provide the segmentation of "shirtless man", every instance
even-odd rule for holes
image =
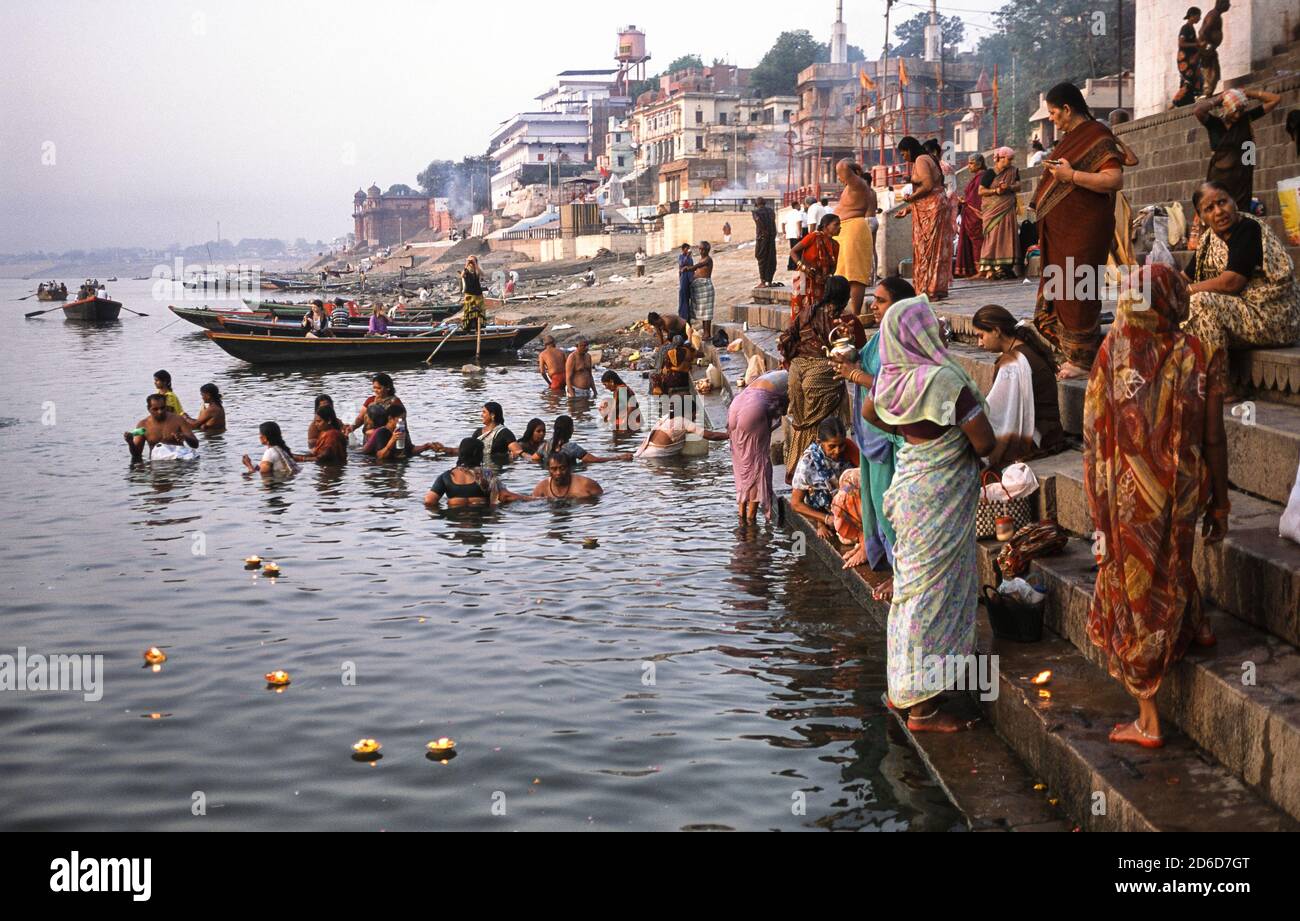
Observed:
[[[1230,0],[1216,0],[1213,8],[1204,16],[1198,36],[1202,46],[1199,58],[1199,62],[1202,78],[1201,94],[1205,97],[1214,97],[1221,74],[1221,67],[1218,50],[1223,41],[1223,16],[1230,8]]]
[[[692,287],[694,311],[693,316],[702,324],[702,334],[705,339],[712,339],[712,325],[716,295],[711,276],[714,269],[714,262],[711,252],[711,244],[705,240],[699,244],[700,260],[695,263]]]
[[[850,309],[854,316],[860,315],[866,292],[874,273],[874,248],[869,221],[877,212],[876,193],[863,176],[860,165],[849,159],[842,159],[836,165],[836,178],[844,186],[836,211],[842,224],[839,237],[840,251],[835,273],[846,278],[850,284]]]
[[[538,483],[530,495],[535,499],[584,499],[597,497],[603,494],[603,489],[597,482],[586,476],[573,474],[573,459],[566,452],[555,452],[548,461],[549,477]]]
[[[197,449],[199,442],[188,422],[181,416],[168,410],[166,396],[155,392],[147,397],[146,404],[149,414],[137,423],[136,430],[144,430],[140,435],[135,432],[124,432],[124,439],[128,445],[133,460],[142,460],[145,444],[152,448],[161,443],[184,445]]]
[[[688,324],[675,314],[664,317],[655,312],[650,312],[647,317],[647,321],[655,331],[660,346],[666,345],[676,336],[681,336],[685,339],[689,337]]]
[[[538,370],[550,390],[559,393],[564,391],[566,382],[566,354],[557,347],[555,337],[549,334],[543,337],[544,349],[538,354]]]
[[[575,351],[568,356],[565,367],[565,374],[567,382],[567,392],[570,397],[580,396],[591,397],[595,395],[595,384],[593,376],[593,362],[588,350],[588,341],[584,338],[579,338],[576,343]]]

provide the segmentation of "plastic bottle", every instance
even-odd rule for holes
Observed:
[[[404,419],[400,419],[396,430],[397,442],[396,446],[398,451],[404,451],[406,446],[406,424]]]

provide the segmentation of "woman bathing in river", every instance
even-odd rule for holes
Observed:
[[[259,440],[266,448],[258,464],[254,465],[249,455],[244,455],[241,460],[249,473],[260,472],[263,476],[288,477],[297,474],[301,468],[284,440],[279,425],[271,420],[259,425]]]
[[[455,467],[443,473],[435,480],[425,498],[425,505],[430,508],[437,507],[445,496],[449,508],[460,507],[491,507],[503,502],[527,498],[511,492],[503,487],[494,473],[483,465],[483,443],[473,437],[463,439],[457,449],[457,462]]]
[[[226,418],[221,395],[217,385],[213,383],[208,383],[199,388],[203,407],[197,418],[183,417],[194,429],[208,433],[216,433],[226,430]]]

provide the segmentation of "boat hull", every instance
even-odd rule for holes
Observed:
[[[267,335],[281,337],[306,338],[306,331],[300,320],[238,314],[219,317],[219,328],[230,333]],[[393,324],[389,326],[389,336],[420,336],[435,334],[440,337],[446,333],[446,327],[439,329],[431,322],[418,324]],[[358,320],[345,327],[331,327],[331,334],[336,337],[347,338],[364,338],[369,334],[368,322]]]
[[[93,297],[79,300],[66,304],[62,308],[67,319],[85,322],[106,322],[118,319],[123,305],[119,302],[103,298]]]
[[[45,291],[37,293],[37,297],[38,301],[49,302],[59,302],[66,301],[68,296],[66,292],[58,293],[52,293]]]
[[[304,338],[208,331],[208,338],[233,357],[251,364],[324,364],[346,362],[422,362],[438,349],[438,359],[461,359],[476,354],[476,338],[472,333],[452,335],[439,350],[440,335],[397,338],[368,337],[362,338]],[[488,355],[512,352],[541,334],[543,326],[502,327],[495,331],[484,333],[481,340],[481,354]]]

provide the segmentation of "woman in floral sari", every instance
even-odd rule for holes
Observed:
[[[983,156],[977,153],[971,155],[968,161],[968,169],[970,176],[960,200],[960,232],[958,240],[954,277],[965,278],[976,274],[983,243],[983,227],[980,188],[988,170]]]
[[[924,296],[894,303],[885,313],[880,334],[880,373],[862,411],[865,419],[886,432],[903,436],[893,481],[884,495],[884,512],[896,532],[893,596],[888,618],[887,641],[888,698],[893,706],[908,709],[908,728],[914,731],[953,732],[965,724],[939,709],[938,696],[949,688],[936,678],[933,662],[954,662],[948,657],[975,655],[978,582],[975,522],[979,490],[979,456],[986,456],[995,445],[980,389],[946,349],[938,320]]]
[[[908,205],[895,212],[896,219],[912,215],[913,265],[913,283],[918,292],[926,295],[932,300],[939,300],[947,297],[952,274],[953,248],[953,220],[939,160],[925,150],[916,138],[908,136],[899,141],[898,148],[905,162],[911,164],[910,180],[914,190],[902,200]]]
[[[1115,214],[1114,193],[1122,189],[1124,156],[1109,128],[1094,119],[1079,89],[1071,83],[1060,83],[1044,95],[1049,117],[1061,136],[1052,153],[1052,159],[1042,161],[1044,171],[1033,200],[1037,218],[1042,266],[1035,317],[1035,328],[1066,358],[1057,375],[1062,379],[1087,377],[1101,340],[1100,317],[1106,265],[1114,235]]]
[[[1214,640],[1203,620],[1193,561],[1197,519],[1203,515],[1206,542],[1220,542],[1227,532],[1229,510],[1226,441],[1223,421],[1222,350],[1210,357],[1197,337],[1178,331],[1189,310],[1188,284],[1174,268],[1154,263],[1128,276],[1120,297],[1116,322],[1101,348],[1087,386],[1084,417],[1084,485],[1091,516],[1099,532],[1094,544],[1099,566],[1087,629],[1092,642],[1104,651],[1110,672],[1137,701],[1139,717],[1114,727],[1109,740],[1156,748],[1163,745],[1155,696],[1167,669],[1182,656],[1190,642],[1211,646]]]
[[[1019,170],[1013,165],[1015,153],[1011,147],[999,147],[994,154],[994,170],[985,174],[978,193],[981,201],[983,236],[982,250],[979,257],[980,279],[1013,278],[1017,246],[1017,194],[1020,188]]]
[[[811,231],[792,249],[790,256],[800,274],[791,301],[791,321],[795,318],[801,309],[817,304],[823,298],[827,279],[834,275],[839,255],[839,244],[834,238],[840,234],[840,218],[833,214],[826,214],[821,220],[818,227]]]

